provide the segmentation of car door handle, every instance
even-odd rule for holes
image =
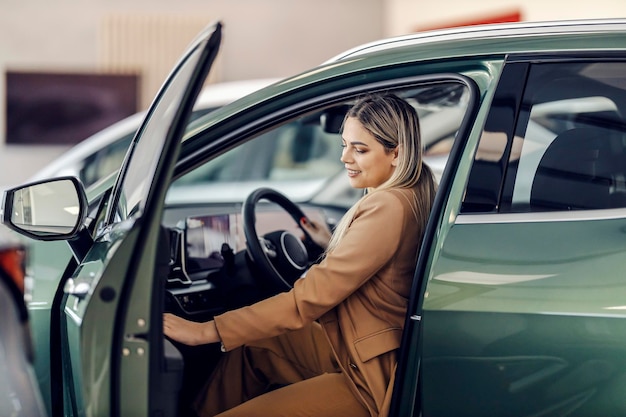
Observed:
[[[73,278],[69,278],[66,282],[64,286],[64,291],[66,294],[73,295],[81,299],[85,298],[89,291],[90,285],[86,282],[76,282]]]

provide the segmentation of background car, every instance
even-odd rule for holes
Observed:
[[[41,240],[62,240],[71,247],[75,261],[67,265],[63,289],[56,292],[50,336],[60,348],[52,354],[52,376],[63,391],[51,395],[52,408],[65,414],[124,415],[179,415],[222,352],[215,344],[192,349],[163,340],[162,315],[166,310],[198,321],[286,290],[301,275],[279,260],[291,255],[275,237],[298,233],[298,220],[304,215],[325,221],[331,226],[360,194],[342,198],[332,169],[318,161],[328,145],[339,141],[339,126],[347,108],[362,95],[381,91],[392,92],[424,106],[423,121],[461,106],[462,118],[441,118],[451,136],[441,143],[450,150],[416,263],[416,272],[400,346],[390,416],[567,416],[623,415],[626,409],[622,394],[626,388],[626,316],[623,302],[626,213],[626,116],[626,20],[497,25],[431,32],[364,45],[309,71],[275,83],[190,122],[192,108],[221,42],[221,24],[210,25],[183,57],[134,138],[116,182],[99,183],[102,204],[91,208],[89,192],[73,177],[44,180],[8,191],[3,206],[3,222],[26,236]],[[227,184],[243,171],[261,172],[259,187],[245,199],[221,199],[226,192],[206,179],[221,178]],[[267,179],[287,188],[286,168],[304,183],[325,180],[323,190],[310,199],[295,202],[268,186]],[[254,156],[270,148],[283,149],[260,168]],[[304,126],[309,134],[291,140],[291,126]],[[319,253],[306,243],[309,265],[317,261]],[[276,259],[261,244],[278,249]]]
[[[0,383],[0,415],[20,417],[43,417],[47,415],[33,370],[33,350],[29,320],[24,298],[25,256],[26,248],[3,226],[0,230]]]
[[[75,176],[81,180],[85,187],[89,187],[96,182],[119,169],[133,137],[147,114],[143,111],[130,116],[87,138],[76,145],[33,175],[28,181],[35,181],[41,179],[70,175]],[[205,87],[196,104],[192,117],[196,118],[279,80],[274,78],[267,78],[215,83]]]

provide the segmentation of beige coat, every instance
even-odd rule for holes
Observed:
[[[247,307],[225,313],[215,318],[215,323],[225,349],[230,350],[252,341],[278,335],[290,330],[299,329],[316,320],[320,322],[334,351],[337,361],[352,383],[353,392],[368,408],[372,416],[387,416],[393,378],[397,362],[397,350],[400,346],[407,305],[418,252],[426,219],[417,219],[411,205],[412,191],[397,189],[375,192],[369,195],[362,201],[349,228],[338,247],[319,264],[312,267],[303,278],[296,281],[293,289]]]

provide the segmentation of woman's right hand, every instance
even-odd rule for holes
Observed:
[[[320,223],[310,219],[303,217],[300,221],[300,225],[308,234],[314,242],[322,248],[325,249],[327,248],[331,237],[331,232],[325,223]]]
[[[213,321],[201,323],[187,320],[170,313],[163,314],[163,331],[165,335],[171,339],[187,345],[193,346],[211,343],[215,343],[220,342],[219,334]]]

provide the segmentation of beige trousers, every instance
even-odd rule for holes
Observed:
[[[249,344],[225,354],[220,360],[195,404],[196,413],[203,417],[209,416],[232,417],[236,416],[255,417],[283,416],[287,417],[308,416],[322,417],[327,416],[356,417],[369,416],[367,409],[358,401],[350,389],[348,380],[338,367],[331,349],[321,327],[317,322],[300,330]]]

